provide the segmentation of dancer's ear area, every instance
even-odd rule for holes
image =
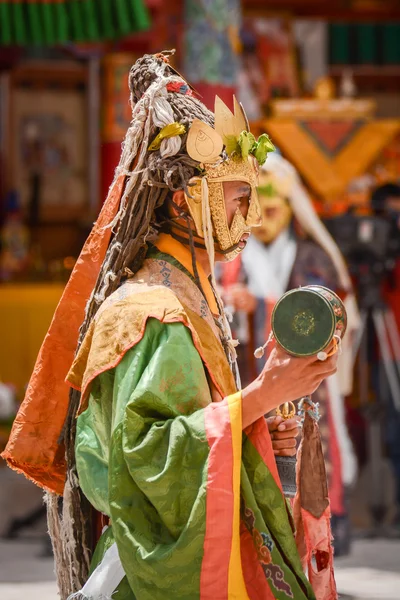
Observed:
[[[204,237],[203,226],[203,204],[202,199],[203,193],[202,178],[198,177],[194,177],[189,181],[187,190],[184,194],[185,208],[190,215],[193,221],[196,234],[200,237]]]

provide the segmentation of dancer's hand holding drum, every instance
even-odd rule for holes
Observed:
[[[243,401],[243,426],[249,425],[259,417],[287,402],[292,402],[315,392],[323,380],[336,372],[337,366],[337,349],[347,325],[345,309],[340,299],[331,291],[320,286],[311,286],[289,291],[279,300],[272,315],[272,328],[275,344],[261,373],[256,380],[242,391]],[[263,354],[263,349],[257,349],[258,357]]]
[[[275,344],[261,373],[254,382],[253,382],[242,391],[243,401],[243,427],[247,426],[263,415],[287,402],[292,402],[315,392],[323,380],[336,372],[337,366],[337,352],[323,361],[319,360],[316,356],[304,357],[297,357],[289,355],[281,346]],[[328,353],[333,347],[333,341],[328,348]],[[246,400],[251,397],[251,403]]]
[[[345,309],[340,299],[328,289],[318,286],[310,286],[288,292],[279,300],[274,309],[271,320],[272,330],[271,339],[275,338],[276,346],[272,351],[260,376],[263,383],[261,391],[265,390],[269,397],[273,398],[274,408],[281,405],[276,411],[280,418],[288,422],[296,416],[296,410],[292,400],[306,398],[303,402],[304,410],[312,410],[316,421],[318,417],[318,407],[311,402],[310,396],[319,386],[322,380],[336,372],[338,351],[347,323]],[[286,450],[285,454],[280,453],[273,431],[272,436],[279,474],[284,492],[288,497],[294,497],[296,493],[296,455]],[[318,432],[313,442],[315,454],[321,454]],[[264,346],[255,351],[256,358],[262,356],[269,339]]]

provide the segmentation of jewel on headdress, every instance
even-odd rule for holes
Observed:
[[[166,139],[180,135],[183,135],[186,131],[185,125],[178,123],[174,122],[169,124],[162,128],[158,134],[148,148],[149,151],[155,151],[160,149],[161,143],[163,139]]]

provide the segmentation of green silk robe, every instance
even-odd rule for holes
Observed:
[[[314,594],[303,572],[294,539],[292,519],[281,490],[269,435],[263,418],[242,432],[241,419],[241,394],[221,384],[221,345],[215,329],[212,337],[202,331],[203,325],[212,328],[212,320],[189,270],[175,259],[179,249],[181,261],[189,265],[181,249],[173,248],[175,257],[155,250],[133,281],[132,293],[123,285],[115,303],[107,305],[95,325],[82,361],[78,355],[74,371],[82,374],[83,408],[77,422],[76,459],[80,484],[83,492],[97,510],[111,519],[97,546],[92,567],[96,566],[114,540],[126,575],[113,596],[114,600],[217,599],[314,600]],[[163,309],[160,313],[153,307],[140,322],[140,336],[131,333],[135,316],[146,305],[140,291],[144,285],[153,302],[158,297]],[[116,345],[116,356],[98,359],[95,367],[93,357],[97,350],[109,352],[109,345]],[[125,333],[115,332],[117,318],[126,322]],[[99,332],[105,320],[108,324],[104,340]],[[213,403],[215,387],[224,399]],[[126,314],[125,307],[130,300],[132,312]],[[167,301],[161,297],[165,287]],[[192,312],[197,298],[199,307]]]

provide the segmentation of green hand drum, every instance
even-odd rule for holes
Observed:
[[[340,298],[332,291],[324,287],[315,285],[291,290],[282,296],[275,306],[272,315],[272,329],[275,339],[284,350],[293,356],[309,356],[316,355],[330,344],[336,332],[343,338],[347,325],[347,318],[345,308]]]
[[[274,336],[278,344],[289,354],[300,357],[317,355],[329,345],[336,333],[342,338],[346,330],[347,324],[347,317],[345,308],[340,298],[333,292],[325,287],[314,285],[291,290],[282,296],[275,306],[272,315],[271,323]],[[294,497],[296,493],[296,457],[277,456],[276,460],[284,494],[288,497]],[[290,403],[286,403],[282,409],[277,409],[276,413],[285,419],[293,416],[294,411],[289,407]]]

